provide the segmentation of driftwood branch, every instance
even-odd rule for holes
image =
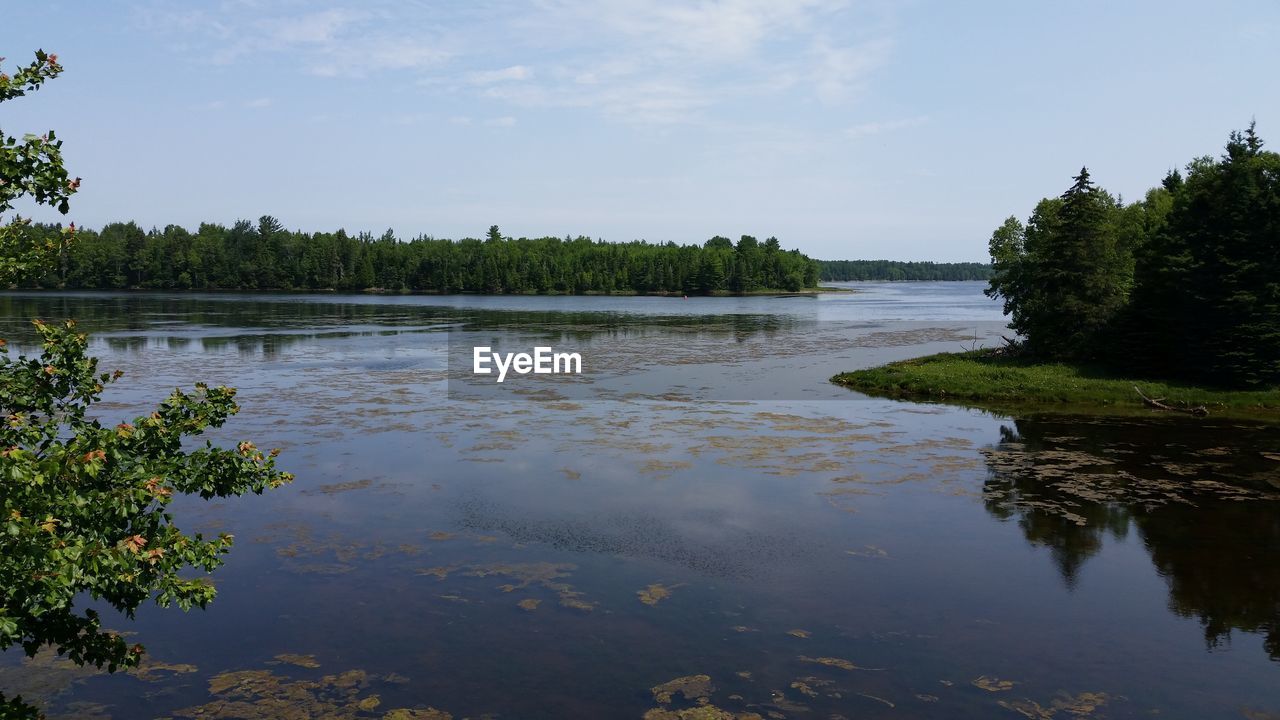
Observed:
[[[1186,407],[1177,407],[1168,405],[1163,402],[1164,398],[1151,398],[1147,396],[1135,385],[1134,390],[1142,399],[1145,405],[1152,408],[1167,411],[1184,413],[1199,417],[1208,416],[1208,411],[1204,406]]]

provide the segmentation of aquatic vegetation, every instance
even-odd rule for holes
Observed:
[[[810,638],[812,636],[812,632],[802,629],[792,629],[787,631],[787,634],[796,637],[804,639]]]
[[[1013,681],[1004,680],[994,677],[990,677],[983,675],[971,681],[973,686],[989,692],[1001,692],[1011,690],[1015,684]]]
[[[682,586],[683,584],[668,586],[656,583],[648,585],[645,589],[641,590],[636,593],[640,601],[647,605],[653,606],[670,597],[672,590]]]
[[[517,606],[524,610],[532,612],[536,610],[542,602],[538,599],[526,598],[518,602]]]
[[[864,668],[856,665],[850,661],[845,659],[832,657],[817,657],[799,656],[799,661],[810,663],[814,663],[849,671],[858,670],[870,670],[874,668]]]
[[[366,489],[373,485],[373,479],[364,479],[360,480],[325,484],[301,491],[302,495],[313,495],[317,494],[330,495],[357,490]]]
[[[287,543],[277,545],[275,553],[287,570],[300,574],[341,575],[355,570],[361,561],[378,560],[393,550],[382,543],[370,544],[362,540],[342,536],[336,533],[330,533],[323,537],[318,537],[310,526],[297,523],[277,522],[266,526],[267,533],[253,538],[256,543]],[[394,550],[405,555],[414,555],[422,551],[418,546],[402,542]]]
[[[997,705],[1018,713],[1031,720],[1053,720],[1062,714],[1074,718],[1090,717],[1100,708],[1107,704],[1110,698],[1106,693],[1084,692],[1074,695],[1063,693],[1053,699],[1047,707],[1029,699],[1017,700],[1000,700]]]
[[[195,673],[198,669],[196,665],[185,663],[168,663],[152,659],[147,657],[139,665],[131,670],[130,674],[139,679],[148,682],[157,682],[178,675]]]
[[[676,710],[657,708],[648,710],[643,716],[643,720],[764,720],[761,716],[755,713],[735,713],[710,705],[703,705],[698,707]]]
[[[582,598],[584,594],[560,580],[570,576],[570,571],[577,569],[573,564],[540,563],[495,563],[469,566],[464,575],[474,577],[502,576],[511,578],[515,581],[498,587],[504,592],[510,592],[536,585],[555,592],[560,606],[580,611],[589,612],[595,609],[595,604]]]
[[[31,657],[23,658],[21,664],[14,666],[0,666],[0,685],[9,697],[21,696],[25,701],[43,705],[103,671],[91,666],[81,666],[47,649]]]
[[[452,714],[431,707],[423,709],[397,709],[389,711],[382,716],[382,720],[453,720]]]
[[[709,675],[695,675],[679,677],[651,688],[654,700],[662,704],[670,703],[674,695],[683,695],[686,700],[702,702],[707,702],[716,689]]]
[[[365,693],[373,682],[388,682],[388,679],[371,678],[364,670],[352,670],[324,676],[316,680],[297,680],[265,670],[240,670],[221,673],[209,679],[208,693],[215,698],[207,703],[174,711],[173,717],[197,720],[273,720],[280,718],[325,718],[329,720],[359,720],[370,717],[383,704],[379,693]],[[382,718],[430,720],[452,720],[452,715],[439,710],[398,708],[386,712]]]
[[[292,654],[286,653],[274,655],[274,658],[279,662],[304,668],[320,668],[320,663],[316,660],[314,655]]]
[[[791,683],[790,687],[809,697],[818,697],[818,692],[811,687],[811,685],[803,680],[796,680]]]
[[[643,462],[638,469],[640,473],[667,476],[678,470],[683,470],[692,467],[692,463],[685,461],[650,459]]]

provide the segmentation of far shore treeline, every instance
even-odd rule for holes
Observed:
[[[509,238],[494,225],[484,239],[447,240],[424,236],[403,243],[389,230],[378,237],[366,233],[289,231],[275,217],[263,216],[255,223],[243,220],[228,226],[203,222],[194,233],[176,224],[147,231],[134,222],[113,222],[96,231],[80,228],[53,268],[41,277],[28,280],[26,287],[50,289],[275,290],[417,292],[424,293],[603,294],[717,294],[787,292],[814,289],[820,281],[901,281],[988,280],[992,266],[977,262],[945,263],[878,260],[813,260],[796,250],[783,250],[777,239],[713,237],[701,246],[641,242],[611,243],[584,237]],[[29,228],[30,234],[54,241],[63,233],[60,225],[37,224]]]
[[[638,293],[722,294],[814,289],[819,281],[819,263],[795,250],[784,250],[777,239],[714,237],[701,246],[641,242],[611,243],[584,237],[509,238],[493,225],[484,239],[451,240],[422,236],[403,243],[389,230],[377,238],[367,233],[289,231],[275,217],[263,216],[256,223],[241,221],[229,226],[204,222],[194,233],[177,225],[145,231],[135,223],[111,223],[97,231],[81,229],[50,271],[28,282],[29,287],[78,289],[315,290],[447,293]],[[57,225],[34,225],[29,231],[55,241],[63,232]]]
[[[976,281],[989,280],[993,274],[991,264],[976,262],[949,262],[870,260],[819,260],[821,281]]]

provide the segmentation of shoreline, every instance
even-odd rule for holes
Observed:
[[[958,405],[996,412],[1098,415],[1128,415],[1133,414],[1192,417],[1184,411],[1198,407],[1204,407],[1210,418],[1248,418],[1280,423],[1280,388],[1241,390],[1207,388],[1156,379],[1129,377],[1095,366],[1057,362],[1034,362],[1023,359],[993,356],[988,349],[958,353],[940,353],[837,374],[829,380],[835,384],[876,397]],[[1143,396],[1159,399],[1176,410],[1163,410],[1149,406]]]

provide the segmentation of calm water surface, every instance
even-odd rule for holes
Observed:
[[[1003,417],[963,408],[873,400],[826,383],[834,372],[927,353],[1000,342],[1002,316],[977,283],[858,284],[859,293],[809,298],[390,297],[313,295],[0,294],[0,337],[29,342],[28,317],[78,317],[106,367],[125,370],[99,410],[112,423],[147,411],[172,388],[200,381],[237,385],[244,410],[215,439],[280,447],[295,484],[263,496],[209,503],[186,499],[174,505],[187,530],[234,533],[238,543],[217,579],[219,598],[205,613],[144,609],[135,622],[117,621],[150,650],[151,666],[137,675],[94,675],[44,657],[0,656],[0,687],[39,699],[54,716],[101,718],[481,718],[982,718],[1280,718],[1280,431],[1254,423],[1162,417]],[[523,349],[541,343],[582,352],[587,372],[577,379],[515,378],[499,388],[466,377],[457,358],[476,343]]]

